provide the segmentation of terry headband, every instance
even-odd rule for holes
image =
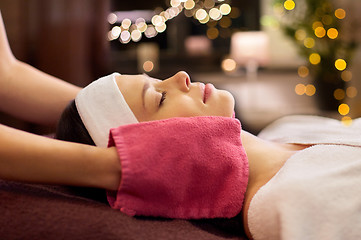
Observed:
[[[77,95],[75,99],[75,103],[79,114],[88,132],[96,145],[102,147],[107,147],[110,129],[123,125],[135,123],[138,123],[138,121],[129,107],[120,91],[116,82],[116,76],[121,75],[118,73],[114,73],[103,77],[93,82],[81,90]]]

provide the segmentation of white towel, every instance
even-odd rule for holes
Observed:
[[[307,117],[296,116],[283,119],[276,122],[259,135],[268,139],[272,138],[282,142],[287,142],[320,144],[301,151],[291,157],[274,177],[256,193],[251,202],[248,214],[250,231],[254,239],[290,239],[294,240],[303,239],[325,239],[329,240],[344,239],[361,239],[361,127],[359,119],[355,120],[353,127],[345,128],[336,120],[305,116]]]
[[[114,73],[103,77],[93,82],[81,90],[76,97],[75,101],[78,112],[88,132],[96,145],[100,147],[107,147],[109,137],[110,129],[123,125],[135,123],[138,123],[138,121],[125,100],[116,82],[116,77],[121,75],[118,73]]]
[[[349,127],[341,122],[341,121],[334,119],[317,116],[298,115],[282,117],[281,119],[277,120],[265,128],[259,133],[259,137],[267,140],[285,143],[314,144],[339,144],[359,146],[361,142],[361,118],[354,119]]]

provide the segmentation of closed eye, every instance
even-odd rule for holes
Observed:
[[[162,94],[159,104],[159,107],[162,106],[163,102],[165,101],[167,92],[165,91],[163,91]]]

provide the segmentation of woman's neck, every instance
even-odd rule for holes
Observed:
[[[241,139],[247,155],[249,163],[249,180],[245,197],[243,211],[243,216],[246,234],[250,239],[251,237],[248,228],[248,223],[247,215],[249,206],[252,198],[258,190],[270,180],[281,168],[288,159],[299,150],[305,149],[305,146],[290,144],[284,144],[267,141],[257,137],[243,130],[241,134]]]
[[[270,180],[280,169],[290,156],[291,156],[297,151],[301,149],[300,147],[292,144],[285,144],[268,141],[264,140],[245,131],[242,131],[241,137],[243,145],[246,151],[249,163],[249,181],[251,184],[257,182],[266,180]]]

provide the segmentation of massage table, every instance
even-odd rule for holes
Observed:
[[[130,217],[116,210],[110,208],[107,203],[88,194],[84,194],[84,189],[62,186],[29,184],[0,180],[0,204],[1,208],[0,221],[0,239],[4,240],[13,239],[74,239],[100,239],[104,240],[119,239],[125,240],[132,239],[146,239],[150,240],[169,239],[175,240],[179,239],[236,240],[242,240],[246,239],[243,229],[240,215],[230,219],[218,219],[196,220],[191,221],[155,218],[137,217]]]

